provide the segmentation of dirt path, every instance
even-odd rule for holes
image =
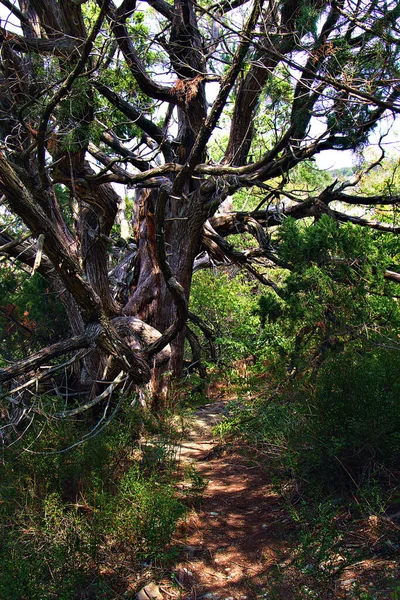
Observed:
[[[177,541],[182,547],[183,559],[174,571],[180,598],[187,600],[207,599],[248,599],[265,598],[265,579],[270,568],[283,561],[286,534],[291,527],[290,520],[283,510],[269,478],[252,459],[230,449],[218,447],[212,435],[212,427],[223,417],[225,402],[217,402],[204,406],[196,412],[192,429],[181,448],[180,460],[183,465],[194,465],[198,473],[207,483],[199,506],[193,508],[178,535]]]
[[[342,569],[338,560],[338,571],[330,575],[323,570],[334,568],[338,555],[333,555],[317,575],[307,572],[308,565],[300,571],[292,564],[296,553],[296,526],[285,507],[281,497],[276,493],[269,474],[260,465],[255,456],[246,455],[245,448],[238,449],[234,444],[219,446],[212,434],[212,427],[222,419],[226,408],[226,401],[217,401],[198,409],[195,414],[192,428],[180,449],[180,461],[183,471],[192,468],[206,483],[203,493],[188,515],[177,534],[175,541],[181,550],[179,563],[174,566],[171,578],[162,580],[160,587],[163,593],[156,598],[187,600],[278,600],[312,598],[316,600],[387,600],[400,598],[400,582],[393,595],[393,585],[400,581],[400,566],[397,558],[377,555],[370,560],[353,561]],[[383,538],[381,529],[373,526],[378,517],[371,517],[356,531],[349,530],[350,546],[364,548],[366,544],[377,544]]]

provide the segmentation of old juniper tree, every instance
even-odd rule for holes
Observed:
[[[0,247],[4,266],[12,259],[39,272],[63,303],[69,320],[64,339],[4,367],[0,374],[8,400],[16,401],[15,388],[52,380],[63,369],[70,369],[69,383],[87,391],[86,406],[98,402],[119,385],[150,383],[159,392],[162,371],[181,375],[187,320],[193,318],[187,307],[193,270],[229,261],[242,266],[263,283],[274,286],[265,271],[279,262],[270,229],[279,226],[285,217],[318,219],[324,212],[336,220],[397,232],[391,225],[357,217],[351,205],[396,204],[400,199],[392,194],[368,197],[354,194],[350,185],[335,183],[320,191],[302,189],[300,194],[290,185],[291,173],[301,162],[310,161],[323,150],[360,149],[382,120],[393,119],[400,110],[399,47],[400,4],[396,1],[352,0],[223,0],[219,2],[184,0],[97,0],[1,0],[0,126],[1,130],[0,187],[2,193]],[[232,210],[232,200],[245,189],[258,201],[250,212]],[[240,251],[225,240],[229,235],[247,233],[256,240],[251,250]]]

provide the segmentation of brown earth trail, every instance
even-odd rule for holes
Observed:
[[[254,449],[240,443],[220,444],[213,436],[212,427],[224,418],[228,400],[217,400],[195,411],[191,429],[179,450],[179,459],[182,471],[192,472],[192,484],[204,485],[204,489],[178,530],[174,543],[180,547],[180,558],[169,577],[160,582],[160,595],[156,598],[188,600],[278,600],[312,598],[316,600],[389,600],[398,600],[400,573],[398,557],[373,555],[370,560],[359,560],[355,552],[369,544],[377,544],[383,537],[372,516],[354,523],[344,536],[343,549],[346,555],[346,548],[354,557],[349,560],[331,552],[313,573],[311,564],[299,569],[295,562],[299,557],[299,531],[290,511],[290,502],[278,494],[267,468],[258,458]],[[400,529],[395,523],[390,523],[389,531]],[[182,483],[182,494],[187,493],[186,483]]]
[[[284,509],[267,473],[246,454],[230,447],[218,445],[212,435],[212,427],[223,418],[226,402],[220,401],[205,406],[196,411],[193,426],[180,450],[180,460],[183,467],[193,466],[206,484],[200,505],[192,510],[179,532],[177,542],[183,546],[183,558],[174,571],[181,598],[186,600],[209,599],[246,599],[265,598],[265,579],[269,570],[282,562],[287,552],[287,536],[292,527],[290,518]]]

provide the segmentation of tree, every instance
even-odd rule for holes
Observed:
[[[397,234],[398,226],[355,216],[352,206],[398,205],[399,197],[390,191],[370,197],[353,192],[363,170],[350,182],[298,188],[291,183],[296,166],[310,162],[322,150],[360,149],[381,120],[399,112],[399,5],[396,1],[354,0],[228,0],[217,3],[156,0],[123,0],[118,6],[110,0],[51,0],[45,3],[36,0],[0,1],[10,14],[0,30],[2,44],[0,106],[3,145],[0,156],[0,186],[4,204],[0,251],[7,260],[13,258],[39,272],[64,303],[71,331],[64,338],[1,370],[0,381],[6,384],[23,375],[37,382],[74,363],[80,386],[86,387],[90,401],[63,412],[80,411],[101,401],[119,385],[152,383],[154,391],[160,392],[163,371],[182,374],[186,321],[193,318],[187,307],[193,270],[219,263],[235,263],[280,293],[264,268],[284,267],[269,231],[280,226],[285,216],[319,219],[325,212],[339,223],[350,222]],[[230,234],[250,233],[256,242],[252,249],[238,250],[226,239]],[[231,202],[245,190],[252,194],[251,210],[233,210]],[[117,193],[116,182],[134,190],[134,198],[125,199]],[[386,276],[398,281],[400,275],[389,271]]]

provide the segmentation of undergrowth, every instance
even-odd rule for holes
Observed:
[[[40,600],[113,599],[124,593],[127,598],[135,596],[137,574],[146,566],[167,564],[175,555],[171,540],[178,521],[185,513],[185,507],[177,497],[174,487],[175,457],[174,447],[182,435],[179,418],[172,419],[170,414],[155,416],[139,406],[127,404],[107,429],[100,434],[67,452],[62,451],[83,435],[83,424],[78,421],[58,423],[56,428],[50,422],[41,430],[28,431],[21,444],[15,444],[4,455],[0,468],[0,522],[2,538],[0,549],[0,599]]]
[[[400,448],[400,390],[398,377],[400,357],[396,351],[385,348],[357,344],[338,353],[333,351],[318,368],[299,374],[286,373],[286,377],[260,376],[257,366],[249,373],[240,391],[240,382],[232,378],[238,398],[229,404],[229,415],[213,430],[222,442],[240,439],[251,459],[269,471],[293,524],[293,534],[290,544],[294,551],[289,566],[283,569],[287,577],[293,577],[303,585],[299,598],[311,597],[316,598],[335,597],[335,582],[346,569],[369,560],[398,560],[400,555],[400,528],[386,515],[400,510],[398,489]],[[366,594],[364,581],[355,582],[351,598],[397,598],[395,576],[389,572]],[[268,598],[274,598],[272,580]]]

